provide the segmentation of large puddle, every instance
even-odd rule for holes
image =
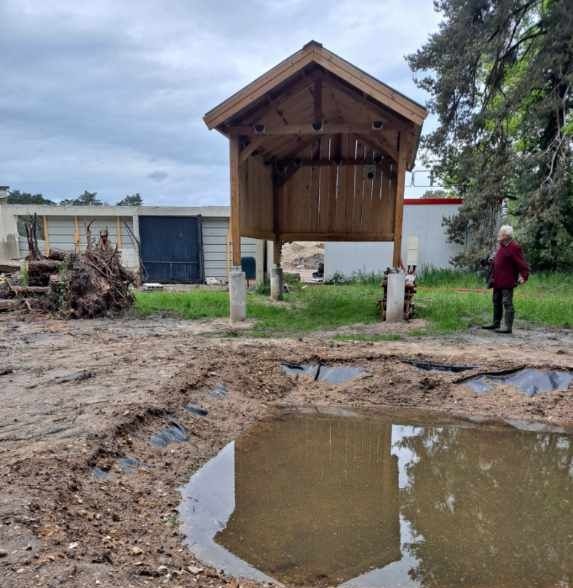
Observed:
[[[223,450],[193,476],[182,490],[181,517],[188,547],[203,561],[236,576],[291,585],[309,585],[388,588],[411,587],[573,587],[573,438],[563,434],[521,431],[505,425],[474,425],[464,422],[434,423],[410,417],[357,417],[292,415],[257,425]]]

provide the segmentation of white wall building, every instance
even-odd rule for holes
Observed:
[[[21,260],[27,255],[27,243],[22,222],[37,213],[40,231],[39,247],[46,254],[50,248],[68,251],[83,251],[86,246],[86,226],[91,222],[91,234],[96,241],[100,230],[107,229],[111,243],[118,246],[124,264],[131,269],[139,269],[141,259],[147,267],[163,266],[165,276],[175,264],[186,265],[189,257],[197,255],[198,267],[192,267],[193,275],[189,277],[189,272],[174,272],[172,281],[202,281],[210,277],[226,281],[230,261],[228,240],[229,224],[229,207],[221,206],[194,207],[62,206],[7,204],[0,194],[0,263]],[[257,257],[257,240],[244,237],[241,242],[242,256]],[[157,231],[156,243],[167,244],[162,250],[146,247]],[[196,219],[199,229],[192,235],[184,221]]]
[[[412,242],[411,236],[417,238],[417,264],[419,268],[429,267],[444,268],[449,266],[451,258],[461,252],[462,247],[448,242],[442,220],[455,214],[462,203],[462,199],[404,199],[404,219],[402,249],[402,258],[405,264],[408,258],[408,242]],[[335,274],[340,274],[348,278],[357,273],[381,273],[392,264],[393,243],[387,242],[326,242],[325,247],[325,279],[329,279]]]
[[[21,260],[27,255],[27,244],[22,222],[35,213],[38,217],[41,235],[39,246],[46,254],[50,248],[71,251],[83,251],[86,246],[86,226],[91,222],[92,236],[97,240],[100,230],[107,229],[113,245],[117,244],[125,265],[132,269],[140,268],[140,261],[156,275],[147,276],[149,281],[182,281],[201,282],[210,277],[226,282],[230,265],[229,230],[229,207],[223,206],[189,207],[59,206],[7,204],[6,193],[0,195],[0,263]],[[457,199],[405,199],[402,259],[406,262],[409,237],[416,237],[418,244],[418,267],[448,267],[451,258],[461,251],[461,246],[448,243],[442,223],[443,217],[455,214],[462,201]],[[325,247],[325,278],[331,278],[336,272],[350,278],[355,273],[382,273],[392,262],[392,243],[368,242],[326,242]],[[241,238],[242,257],[255,257],[258,276],[261,280],[265,256],[264,242],[248,238]],[[266,254],[267,260],[272,259],[272,254]],[[188,262],[195,255],[196,261]]]

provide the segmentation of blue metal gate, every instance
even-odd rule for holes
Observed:
[[[139,216],[139,224],[142,262],[145,272],[145,281],[164,283],[200,283],[204,281],[201,216],[187,217]]]

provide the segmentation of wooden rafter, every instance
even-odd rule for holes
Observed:
[[[321,123],[320,128],[315,124],[296,124],[277,126],[256,125],[242,126],[244,125],[229,127],[233,132],[244,136],[255,136],[310,135],[318,136],[323,135],[329,135],[343,133],[370,133],[375,132],[380,133],[383,128],[383,124],[373,120],[372,124],[368,124],[352,122],[342,123]]]

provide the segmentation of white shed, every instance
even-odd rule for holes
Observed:
[[[444,268],[448,267],[452,258],[460,252],[461,246],[448,242],[446,233],[442,223],[444,217],[452,217],[463,203],[461,199],[446,198],[426,199],[405,199],[404,201],[404,217],[402,251],[402,258],[405,264],[408,258],[408,243],[413,241],[412,237],[417,238],[417,266],[421,268],[427,267]],[[349,278],[357,274],[381,273],[392,265],[392,244],[380,242],[326,242],[324,263],[325,279],[331,279],[335,273]]]

